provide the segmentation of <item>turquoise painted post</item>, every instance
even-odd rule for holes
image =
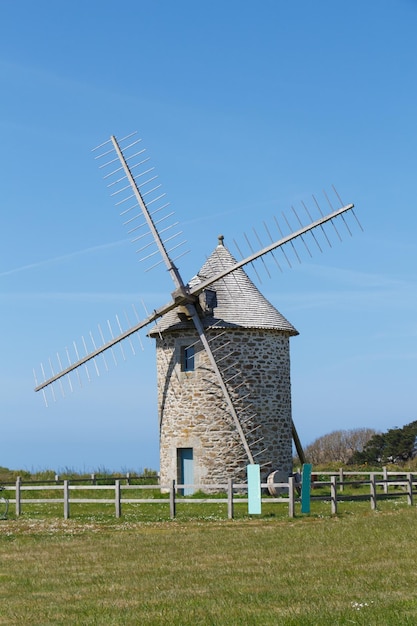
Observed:
[[[261,513],[261,489],[260,466],[255,464],[247,465],[248,494],[248,513],[256,515]]]
[[[310,513],[310,498],[311,478],[312,464],[304,464],[302,470],[302,477],[301,500],[301,513]]]

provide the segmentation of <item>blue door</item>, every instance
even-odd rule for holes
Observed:
[[[194,480],[193,469],[193,448],[178,448],[178,480],[180,484],[193,484]],[[187,487],[182,490],[183,495],[191,495],[194,491],[192,487]]]

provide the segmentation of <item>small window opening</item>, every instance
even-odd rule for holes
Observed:
[[[187,347],[183,347],[181,351],[181,370],[187,372],[194,371],[195,367],[195,353],[194,346],[189,346]]]
[[[211,315],[213,314],[213,310],[217,305],[217,295],[215,290],[210,289],[206,289],[200,294],[199,299],[200,305],[204,313]]]

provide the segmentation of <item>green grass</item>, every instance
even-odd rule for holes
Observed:
[[[73,518],[64,522],[61,507],[54,513],[53,506],[35,505],[20,518],[0,522],[0,624],[57,625],[222,625],[286,626],[356,624],[386,626],[414,625],[417,621],[416,572],[417,552],[417,509],[406,505],[403,500],[383,500],[378,511],[371,513],[369,503],[341,502],[338,517],[330,516],[328,503],[313,502],[311,515],[288,519],[286,506],[266,504],[261,518],[249,518],[245,505],[236,505],[237,520],[225,520],[225,507],[214,503],[201,505],[178,505],[178,519],[169,521],[164,504],[160,510],[161,522],[140,521],[147,517],[136,505],[126,505],[123,519],[115,520],[111,506],[73,507]],[[145,505],[153,517],[158,505]]]

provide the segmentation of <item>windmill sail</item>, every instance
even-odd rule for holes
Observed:
[[[88,363],[92,361],[98,374],[96,358],[126,340],[143,328],[153,323],[178,307],[182,307],[193,324],[199,340],[205,351],[248,461],[254,463],[253,451],[251,447],[249,433],[244,427],[244,414],[250,412],[250,403],[232,400],[230,380],[217,361],[202,320],[199,297],[214,284],[218,284],[228,276],[238,272],[246,266],[260,260],[266,269],[265,258],[280,249],[290,265],[285,248],[291,246],[299,260],[294,244],[299,239],[310,253],[305,237],[310,234],[321,251],[315,232],[323,231],[328,241],[324,228],[327,223],[333,224],[340,218],[349,230],[344,216],[353,212],[353,204],[346,205],[325,215],[321,214],[318,219],[312,220],[308,210],[309,222],[305,227],[293,209],[301,227],[285,236],[278,225],[280,237],[275,239],[268,228],[265,228],[272,242],[256,251],[251,247],[251,253],[240,260],[218,269],[215,273],[194,283],[186,284],[180,274],[173,255],[182,254],[183,241],[176,222],[166,225],[174,213],[166,212],[169,205],[144,150],[140,146],[140,140],[130,135],[119,141],[114,136],[97,148],[100,152],[96,157],[105,173],[105,178],[133,243],[139,246],[138,251],[144,260],[152,259],[153,266],[164,262],[175,286],[171,301],[155,310],[143,320],[123,331],[117,317],[119,332],[115,337],[109,323],[111,338],[106,342],[100,328],[102,343],[98,347],[90,332],[93,348],[89,353],[83,337],[84,356],[80,357],[74,342],[76,357],[72,363],[67,350],[68,366],[63,368],[58,354],[58,368],[54,368],[50,360],[51,376],[47,378],[45,368],[41,366],[43,382],[36,382],[35,391],[42,391],[83,366],[89,379]],[[259,244],[262,244],[258,233],[254,231]]]
[[[168,211],[169,205],[161,184],[157,182],[158,177],[149,162],[150,158],[145,156],[146,148],[139,148],[142,139],[133,139],[135,132],[119,140],[113,135],[108,141],[92,150],[95,151],[106,147],[110,144],[112,148],[101,151],[95,157],[99,162],[112,197],[114,198],[132,243],[140,247],[135,251],[140,254],[143,261],[151,259],[159,253],[161,258],[154,265],[164,262],[177,288],[182,288],[182,281],[174,264],[173,260],[181,248],[181,257],[185,253],[182,248],[186,241],[177,241],[183,232],[177,229],[178,222],[169,222],[174,214]]]
[[[77,368],[136,333],[141,329],[147,326],[173,309],[190,301],[201,293],[212,284],[238,269],[250,264],[254,261],[262,256],[272,252],[295,240],[302,235],[314,229],[318,229],[327,223],[332,222],[339,216],[353,210],[354,204],[349,204],[315,221],[299,230],[276,241],[259,251],[237,262],[235,266],[231,268],[227,268],[218,272],[218,274],[203,281],[194,287],[188,288],[184,286],[176,293],[174,299],[157,309],[150,315],[140,322],[102,345],[98,348],[87,355],[75,361],[66,368],[48,378],[36,385],[35,390],[36,392],[40,391],[58,380]]]

